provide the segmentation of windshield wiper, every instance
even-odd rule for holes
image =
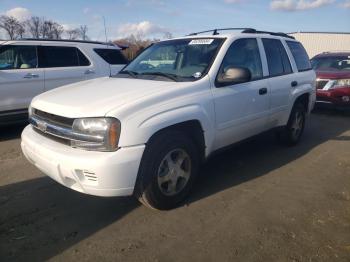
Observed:
[[[179,80],[178,76],[174,74],[161,72],[144,72],[140,74],[143,75],[149,75],[162,76],[170,79],[176,82],[180,81]]]
[[[139,73],[129,70],[124,70],[118,73],[123,74],[125,73],[128,74],[134,78],[136,78],[138,74]]]

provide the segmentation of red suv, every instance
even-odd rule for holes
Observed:
[[[336,107],[346,108],[350,108],[350,52],[327,52],[317,55],[311,59],[312,66],[316,72],[317,76],[316,84],[317,92],[317,104],[327,104]]]

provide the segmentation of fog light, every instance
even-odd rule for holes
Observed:
[[[348,96],[343,96],[342,98],[343,102],[349,102],[350,101],[350,97]]]

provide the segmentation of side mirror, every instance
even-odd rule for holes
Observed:
[[[250,70],[246,68],[236,67],[229,67],[222,73],[218,76],[217,81],[220,87],[224,86],[231,85],[248,82],[251,80],[251,75]]]

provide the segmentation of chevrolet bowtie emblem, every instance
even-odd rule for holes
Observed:
[[[47,124],[43,121],[37,121],[36,124],[37,124],[37,128],[41,131],[45,133],[47,129]]]

